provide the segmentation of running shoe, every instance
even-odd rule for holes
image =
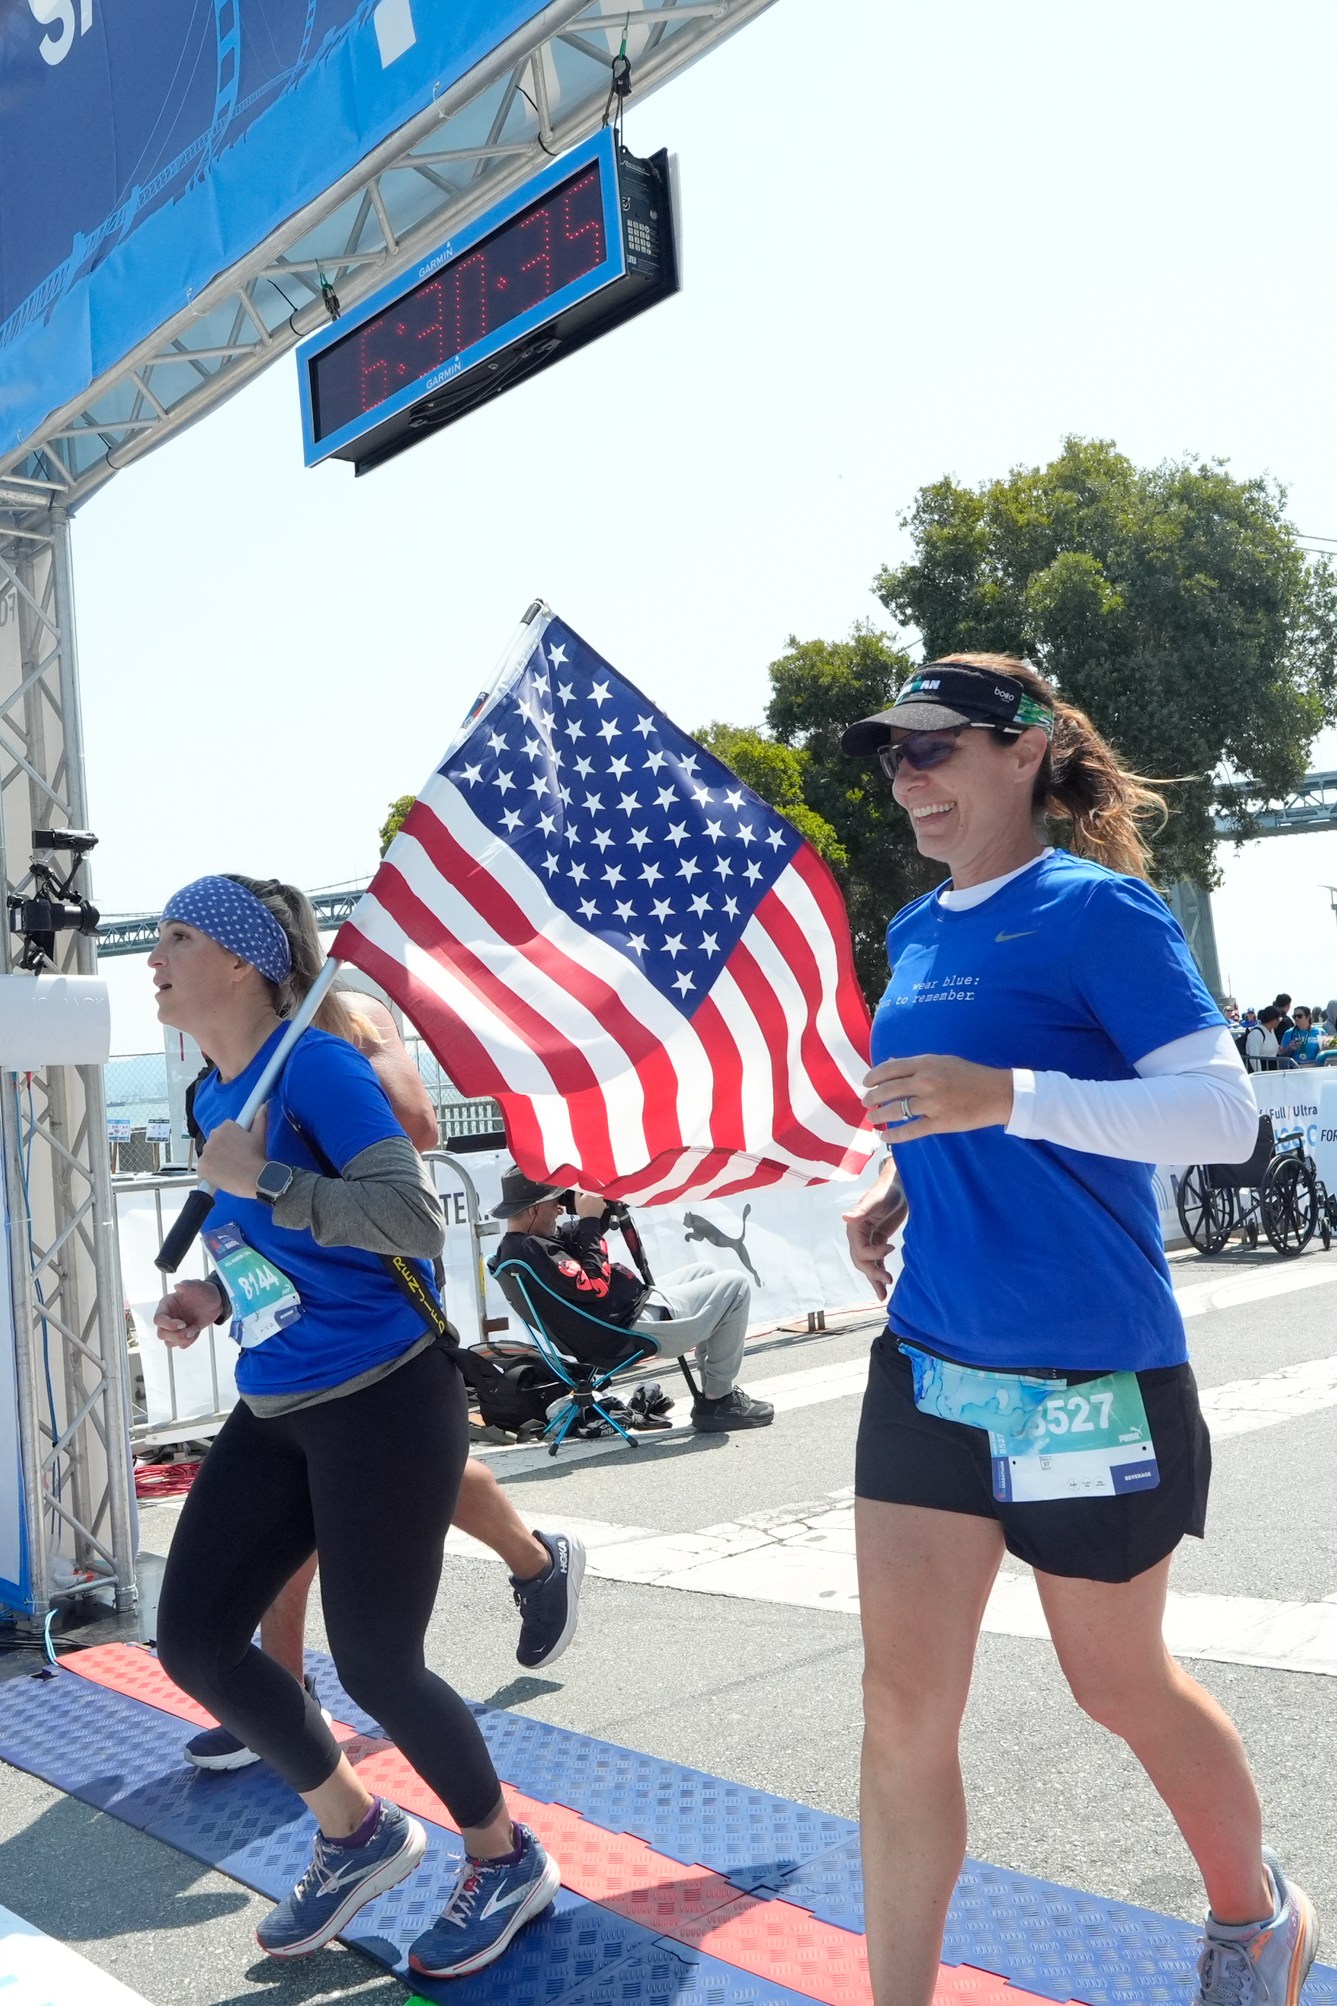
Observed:
[[[219,1773],[238,1770],[259,1761],[260,1757],[243,1742],[223,1727],[219,1726],[200,1733],[185,1745],[183,1752],[187,1761],[200,1770]],[[310,1697],[319,1703],[313,1680],[309,1675],[303,1680]],[[329,1712],[322,1705],[321,1714],[327,1725],[332,1721]]]
[[[521,1631],[516,1653],[517,1663],[531,1671],[553,1663],[568,1646],[576,1630],[586,1555],[584,1544],[577,1536],[564,1532],[546,1533],[536,1531],[535,1536],[552,1556],[547,1570],[536,1578],[525,1582],[510,1576],[515,1602],[521,1613]]]
[[[560,1872],[535,1835],[522,1825],[514,1826],[521,1853],[518,1861],[489,1861],[466,1857],[461,1879],[438,1921],[411,1945],[408,1959],[410,1970],[436,1979],[475,1972],[499,1958],[520,1929],[550,1905],[560,1886]]]
[[[330,1839],[318,1830],[311,1864],[290,1895],[267,1916],[256,1931],[257,1942],[270,1956],[281,1959],[302,1957],[316,1951],[337,1936],[362,1907],[407,1877],[423,1858],[427,1843],[423,1826],[397,1806],[381,1800],[373,1834],[363,1845],[353,1846]]]
[[[768,1426],[774,1419],[774,1408],[772,1404],[752,1397],[735,1385],[727,1395],[712,1399],[701,1396],[693,1401],[691,1412],[692,1427],[699,1432],[725,1432]]]
[[[1197,2006],[1299,2006],[1301,1991],[1317,1953],[1318,1924],[1310,1899],[1297,1885],[1287,1883],[1275,1853],[1265,1847],[1262,1857],[1271,1877],[1276,1904],[1274,1915],[1264,1922],[1233,1926],[1222,1924],[1209,1913],[1206,1924],[1204,1947],[1199,1960],[1199,1990]]]

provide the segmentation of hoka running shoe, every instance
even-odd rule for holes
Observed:
[[[580,1592],[585,1566],[585,1547],[576,1535],[560,1532],[535,1534],[551,1556],[548,1569],[537,1578],[524,1582],[510,1576],[515,1602],[521,1613],[521,1631],[516,1653],[518,1664],[532,1671],[555,1662],[571,1641],[578,1621]]]
[[[1233,1926],[1220,1923],[1209,1912],[1199,1967],[1198,2006],[1299,2006],[1301,1990],[1315,1958],[1318,1945],[1318,1923],[1309,1897],[1297,1886],[1286,1882],[1276,1855],[1265,1847],[1262,1858],[1271,1877],[1276,1906],[1273,1916],[1264,1922]]]

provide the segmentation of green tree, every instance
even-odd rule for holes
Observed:
[[[1069,438],[1054,462],[969,489],[946,478],[922,489],[903,523],[913,536],[913,558],[879,573],[874,589],[894,618],[919,632],[927,658],[964,649],[1024,654],[1093,719],[1132,768],[1151,777],[1192,776],[1169,790],[1174,814],[1154,845],[1157,878],[1164,884],[1182,877],[1208,887],[1216,881],[1212,811],[1219,804],[1235,813],[1242,836],[1250,832],[1240,779],[1267,795],[1290,788],[1303,776],[1313,736],[1333,713],[1337,687],[1337,582],[1326,565],[1308,559],[1285,515],[1286,491],[1268,479],[1236,480],[1221,462],[1174,461],[1139,469],[1110,442]]]
[[[886,981],[885,934],[888,918],[903,903],[942,878],[942,868],[922,861],[879,769],[848,758],[839,751],[840,734],[848,723],[889,706],[912,664],[884,633],[861,623],[844,642],[802,641],[791,635],[784,655],[770,665],[771,692],[766,730],[715,723],[695,735],[761,797],[785,814],[830,864],[840,884],[849,911],[856,963],[866,994],[875,1001]]]
[[[379,831],[380,854],[383,858],[415,803],[416,796],[409,794],[398,798],[390,804],[386,820]]]
[[[742,727],[716,722],[698,729],[693,736],[757,795],[783,814],[837,873],[848,863],[847,852],[831,824],[809,806],[804,794],[806,756],[751,727]]]
[[[848,758],[838,747],[847,724],[888,707],[913,665],[909,657],[888,634],[859,622],[844,641],[800,640],[791,634],[784,653],[769,666],[772,694],[765,718],[773,738],[798,756],[807,807],[832,829],[845,857],[836,867],[849,914],[857,971],[870,1003],[875,1003],[886,983],[885,933],[889,919],[902,904],[942,879],[942,868],[920,858],[905,819],[892,802],[890,785],[876,764]]]

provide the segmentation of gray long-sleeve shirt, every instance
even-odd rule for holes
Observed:
[[[284,1229],[307,1230],[321,1246],[348,1246],[378,1254],[434,1260],[444,1246],[444,1212],[429,1167],[406,1137],[392,1137],[367,1147],[351,1159],[340,1178],[299,1170],[274,1208],[275,1223]],[[438,1340],[435,1331],[428,1331],[402,1353],[341,1384],[304,1393],[242,1396],[258,1418],[269,1418],[354,1393],[384,1378]]]

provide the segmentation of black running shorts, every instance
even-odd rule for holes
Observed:
[[[856,1495],[864,1499],[994,1519],[1001,1525],[1007,1550],[1032,1567],[1051,1575],[1113,1582],[1131,1580],[1166,1557],[1186,1534],[1203,1537],[1211,1467],[1210,1437],[1200,1412],[1195,1381],[1189,1364],[1138,1373],[1161,1479],[1157,1488],[1113,1497],[1004,1504],[993,1497],[987,1432],[920,1412],[914,1404],[912,1368],[890,1331],[884,1330],[873,1344],[856,1451]],[[1067,1374],[1073,1385],[1095,1374]]]

